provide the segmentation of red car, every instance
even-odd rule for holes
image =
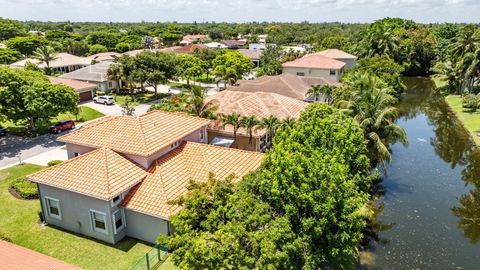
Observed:
[[[50,127],[50,132],[55,133],[60,133],[65,130],[75,128],[75,124],[73,120],[64,120],[59,122],[53,126]]]

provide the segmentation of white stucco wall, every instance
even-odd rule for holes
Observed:
[[[336,70],[336,74],[334,75],[330,75],[330,69],[314,69],[304,68],[288,67],[284,67],[283,69],[283,73],[289,73],[295,75],[297,75],[297,73],[303,73],[305,77],[306,76],[313,77],[319,77],[331,79],[337,81],[339,81],[343,75],[343,71],[341,70]]]
[[[155,217],[127,209],[125,209],[126,218],[127,222],[127,232],[126,232],[128,236],[148,242],[155,243],[157,238],[159,234],[164,234],[166,235],[170,233],[169,226],[170,226],[168,221],[157,217]]]

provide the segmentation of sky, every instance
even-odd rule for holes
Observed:
[[[399,17],[423,23],[448,22],[455,22],[480,23],[480,0],[0,0],[0,17],[22,20],[61,21],[133,22],[164,22],[168,21],[189,22],[202,22],[206,21],[225,22],[249,22],[253,21],[298,22],[304,21],[315,22],[369,22],[386,17]]]

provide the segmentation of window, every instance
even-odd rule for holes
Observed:
[[[336,70],[330,70],[330,75],[336,75]]]
[[[75,152],[74,153],[74,157],[80,156],[79,155],[79,153]]]
[[[109,89],[110,88],[112,88],[112,82],[108,82]]]
[[[90,210],[91,221],[92,225],[92,229],[95,231],[106,234],[108,233],[106,225],[106,214],[98,211],[92,210]]]
[[[305,73],[303,72],[297,72],[296,75],[299,76],[305,76]]]
[[[202,128],[200,131],[200,140],[202,140],[203,141],[205,137],[205,133],[204,135],[205,130]]]
[[[113,207],[119,204],[123,198],[123,194],[121,194],[117,196],[112,199],[111,203],[112,207]]]
[[[116,234],[125,228],[126,226],[124,211],[123,209],[119,209],[112,214],[112,218],[114,226],[114,233]]]
[[[57,219],[61,220],[61,213],[59,201],[60,200],[48,197],[45,197],[45,202],[48,216]]]

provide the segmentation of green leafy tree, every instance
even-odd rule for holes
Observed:
[[[19,36],[25,36],[27,33],[25,25],[18,21],[7,19],[0,18],[0,41],[6,40]]]
[[[249,144],[252,144],[253,140],[253,131],[259,123],[258,119],[254,116],[246,116],[241,118],[242,125],[245,129],[249,137]]]
[[[108,48],[103,45],[99,44],[95,44],[89,47],[89,54],[91,55],[106,52],[108,52]]]
[[[79,99],[78,95],[72,88],[62,85],[52,85],[45,76],[38,72],[10,69],[6,67],[0,67],[0,114],[3,115],[8,119],[16,123],[19,121],[27,121],[32,132],[36,130],[38,121],[47,121],[61,113],[69,111],[75,111]]]
[[[47,44],[47,40],[45,38],[38,36],[18,36],[20,37],[15,37],[8,40],[5,43],[9,49],[12,49],[18,51],[24,55],[28,56],[32,54],[37,48],[43,45]]]
[[[50,41],[59,41],[71,38],[71,34],[65,31],[61,30],[58,30],[54,29],[56,30],[50,30],[45,33],[45,38]]]
[[[91,45],[97,45],[95,44],[101,45],[107,48],[107,52],[109,50],[113,50],[121,37],[121,35],[117,33],[108,32],[104,31],[98,31],[96,32],[92,32],[87,35],[85,39],[86,42]]]
[[[281,53],[280,48],[268,45],[267,46],[262,55],[260,58],[260,66],[258,70],[257,71],[257,76],[269,75],[271,76],[281,74],[282,70],[281,57]]]
[[[207,68],[208,64],[206,62],[195,56],[190,54],[182,54],[178,56],[179,61],[176,68],[177,70],[177,74],[183,78],[187,80],[188,85],[191,79],[193,79],[195,84],[195,78],[203,74]]]
[[[326,102],[327,104],[331,104],[333,100],[333,95],[335,88],[334,86],[328,85],[312,85],[308,90],[306,94],[306,98],[313,97],[313,101]]]
[[[217,78],[216,83],[218,88],[218,86],[219,82],[223,80],[224,84],[224,89],[228,88],[227,87],[227,83],[230,83],[232,86],[237,80],[237,76],[236,72],[233,68],[227,67],[223,65],[219,65],[218,67],[217,65],[213,72],[214,76]]]
[[[116,82],[116,93],[118,94],[120,90],[119,88],[120,86],[120,81],[122,78],[122,72],[123,72],[121,64],[115,63],[111,65],[110,65],[107,71],[107,78]]]
[[[88,44],[84,41],[79,41],[72,39],[67,39],[62,41],[62,50],[70,54],[72,54],[78,56],[82,56],[86,55],[89,51],[90,48]]]
[[[4,48],[0,48],[0,64],[10,64],[10,63],[18,61],[21,57],[21,53],[18,51],[12,49]]]
[[[274,137],[276,134],[277,130],[281,123],[279,119],[272,115],[269,116],[269,117],[261,119],[257,127],[257,129],[264,129],[266,132],[267,137],[272,141]]]
[[[213,65],[214,71],[219,66],[223,66],[227,69],[235,70],[235,79],[238,80],[240,79],[252,69],[254,65],[250,58],[246,57],[242,55],[237,51],[230,51],[230,50],[218,55],[213,61]]]

